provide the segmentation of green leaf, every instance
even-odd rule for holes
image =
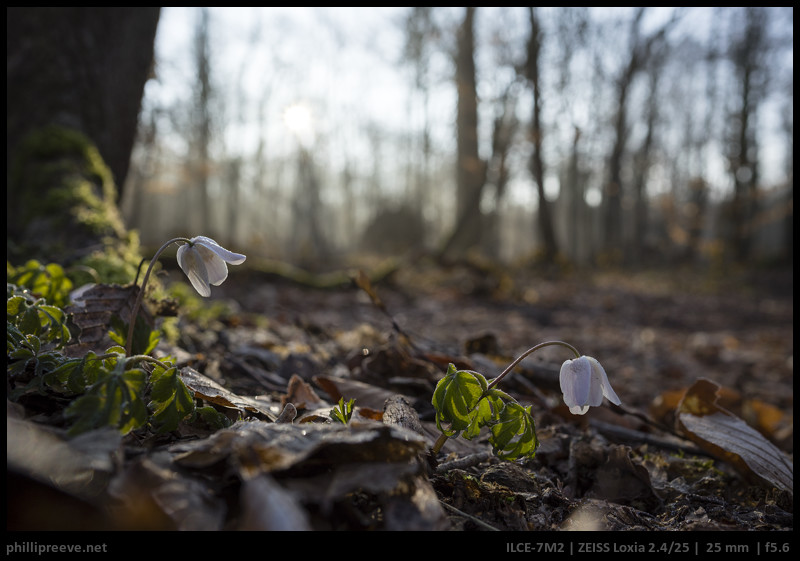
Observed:
[[[499,394],[503,393],[496,390],[490,390],[479,402],[472,414],[472,420],[469,427],[465,430],[463,436],[469,440],[478,436],[482,427],[490,425],[494,421],[498,419],[499,414],[505,405]]]
[[[123,435],[141,426],[147,421],[147,408],[142,397],[147,375],[142,369],[125,370],[125,361],[113,358],[102,361],[93,361],[93,368],[84,368],[88,378],[96,377],[96,381],[89,387],[84,395],[76,399],[65,411],[67,417],[74,421],[68,432],[73,435],[104,426],[115,426]]]
[[[60,340],[61,345],[69,342],[70,338],[70,334],[69,330],[65,324],[66,316],[64,312],[60,308],[44,304],[36,306],[39,312],[39,318],[41,326],[47,329],[47,341]]]
[[[60,265],[53,263],[43,266],[39,261],[30,260],[23,267],[15,268],[7,268],[7,281],[29,290],[38,297],[43,298],[51,304],[62,308],[68,304],[70,290],[74,287]]]
[[[329,415],[332,419],[340,422],[346,425],[350,420],[352,416],[355,399],[351,399],[345,404],[343,397],[340,397],[338,405],[330,411]]]
[[[74,435],[82,433],[103,425],[103,420],[101,414],[103,399],[100,395],[92,394],[87,394],[73,401],[67,409],[65,414],[75,419],[69,430],[69,434]]]
[[[11,316],[13,317],[18,315],[25,304],[26,300],[23,296],[16,295],[7,299],[7,316]]]
[[[133,334],[133,341],[131,351],[132,355],[142,354],[147,356],[156,347],[160,339],[159,332],[150,329],[147,324],[146,320],[141,316],[137,316],[136,323]],[[111,319],[112,330],[109,333],[109,337],[120,346],[124,347],[126,343],[129,325],[123,321],[115,314]]]
[[[530,407],[526,408],[515,402],[510,402],[505,405],[499,416],[498,422],[492,425],[490,441],[500,459],[512,460],[522,457],[534,457],[538,442],[535,432],[535,425],[530,411]]]
[[[179,375],[177,368],[173,367],[166,370],[159,366],[154,371],[151,377],[152,384],[151,395],[151,400],[148,406],[153,412],[151,423],[156,427],[159,433],[169,432],[178,428],[178,424],[194,412],[194,402],[192,394],[186,387]]]
[[[7,348],[14,348],[18,346],[25,340],[25,336],[19,328],[11,322],[7,321]],[[12,347],[8,347],[9,344]]]
[[[196,412],[200,419],[213,429],[217,430],[231,426],[231,421],[228,417],[211,406],[204,406],[196,409]]]
[[[27,307],[22,313],[21,319],[19,323],[20,328],[25,334],[39,335],[41,332],[41,324],[38,312],[35,307]]]
[[[486,380],[482,375],[476,372],[461,370],[456,370],[454,365],[450,364],[446,375],[438,383],[433,395],[432,403],[436,411],[436,418],[437,426],[446,436],[452,436],[464,430],[470,428],[470,433],[474,433],[476,427],[469,428],[476,417],[485,414],[485,409],[476,412],[475,410],[488,387]],[[444,428],[443,423],[449,423],[449,429]]]
[[[55,342],[59,345],[65,345],[70,340],[70,332],[66,325],[66,315],[61,308],[46,303],[44,299],[34,299],[30,292],[14,293],[19,291],[19,287],[12,285],[8,285],[10,295],[7,299],[7,324],[16,326],[22,333],[40,336],[44,342]]]
[[[84,377],[84,371],[87,361],[96,356],[91,350],[90,352],[82,358],[66,359],[50,373],[45,378],[48,385],[54,385],[56,384],[66,392],[74,394],[80,394],[84,392],[86,387],[86,380]]]

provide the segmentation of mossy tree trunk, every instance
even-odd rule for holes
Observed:
[[[160,13],[159,8],[7,7],[7,260],[33,258],[70,264],[111,248],[123,262],[135,259],[129,253],[137,247],[120,220],[117,205],[130,161],[144,86],[152,70],[155,34]]]

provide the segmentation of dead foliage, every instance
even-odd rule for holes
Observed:
[[[792,294],[759,291],[682,289],[672,280],[565,276],[549,280],[532,276],[490,275],[469,268],[399,270],[375,287],[364,274],[338,289],[318,289],[246,275],[232,277],[216,294],[234,304],[229,315],[203,326],[182,320],[179,340],[159,345],[157,354],[179,357],[182,378],[198,402],[224,413],[231,423],[223,428],[188,422],[167,436],[140,430],[124,436],[107,429],[67,439],[60,415],[64,403],[7,403],[8,468],[9,472],[8,529],[345,530],[539,530],[791,530],[793,526],[792,447]],[[503,388],[534,410],[540,446],[534,459],[503,463],[492,456],[486,440],[449,439],[438,459],[427,454],[437,435],[430,398],[449,361],[494,377],[522,350],[546,339],[565,340],[602,361],[623,405],[600,408],[580,417],[570,415],[559,396],[558,369],[565,357],[547,351],[522,363]],[[332,423],[329,413],[340,398],[356,400],[350,424]]]

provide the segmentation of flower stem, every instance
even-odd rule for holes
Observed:
[[[547,341],[539,344],[527,350],[518,357],[496,378],[488,385],[489,390],[495,386],[526,357],[536,351],[542,348],[553,345],[560,345],[566,347],[574,352],[577,359],[581,356],[578,350],[573,346],[567,343],[560,341]]]
[[[438,454],[441,449],[449,437],[445,434],[441,434],[433,446],[431,450],[434,455]]]
[[[149,265],[142,282],[141,288],[138,294],[132,310],[126,342],[126,355],[130,356],[132,348],[132,342],[135,325],[138,313],[142,300],[147,282],[152,269],[162,252],[171,244],[182,241],[187,243],[192,244],[191,240],[183,237],[178,237],[170,240],[161,246],[154,256]]]

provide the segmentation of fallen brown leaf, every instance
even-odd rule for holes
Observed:
[[[699,379],[687,392],[679,406],[676,422],[677,429],[713,456],[732,465],[745,477],[771,487],[793,492],[793,466],[787,457],[760,433],[745,422],[717,404],[719,385],[707,379]]]
[[[195,398],[200,399],[216,405],[258,413],[273,421],[277,419],[277,412],[272,409],[273,404],[264,401],[256,397],[239,396],[228,390],[210,378],[190,367],[184,367],[179,372],[182,380],[188,389],[193,392]]]

